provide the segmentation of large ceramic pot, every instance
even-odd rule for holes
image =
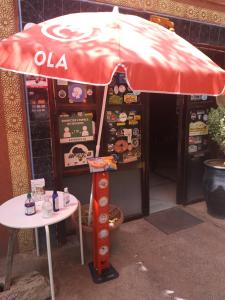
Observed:
[[[215,217],[225,219],[225,161],[222,159],[212,159],[210,160],[206,160],[204,163],[205,167],[205,171],[203,179],[203,187],[204,197],[206,201],[208,212],[211,215]]]

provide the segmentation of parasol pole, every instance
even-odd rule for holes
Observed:
[[[99,157],[100,147],[102,133],[104,118],[106,102],[108,89],[108,85],[107,84],[104,88],[103,100],[102,105],[101,113],[99,126],[97,140],[96,148],[95,157]],[[90,202],[89,206],[88,219],[88,225],[90,225],[92,216],[93,200],[93,185],[92,183],[91,189]]]

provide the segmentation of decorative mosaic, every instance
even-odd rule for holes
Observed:
[[[97,2],[105,3],[131,8],[148,12],[158,13],[181,18],[194,20],[214,24],[220,24],[225,25],[225,13],[218,11],[191,5],[184,3],[178,3],[173,0],[114,0],[97,0]]]
[[[13,197],[28,192],[29,188],[29,161],[27,155],[25,124],[26,124],[25,117],[25,102],[23,97],[22,80],[20,75],[10,72],[0,72],[1,93],[0,95],[4,113],[4,121],[6,130],[7,138],[10,168],[12,183]],[[18,20],[16,6],[17,1],[9,0],[1,0],[0,8],[1,12],[0,19],[0,38],[5,38],[17,31],[18,31]],[[33,230],[21,230],[18,234],[19,250],[23,252],[34,248],[33,237]]]

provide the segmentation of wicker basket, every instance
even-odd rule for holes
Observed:
[[[119,207],[110,204],[109,209],[109,225],[110,231],[115,230],[122,224],[124,220],[124,216],[122,211]],[[92,222],[89,226],[88,223],[88,218],[89,208],[89,204],[85,204],[81,206],[82,223],[82,227],[84,231],[92,232]]]
[[[124,220],[124,216],[122,211],[119,207],[110,204],[109,211],[109,217],[110,239],[110,251],[114,251],[114,250],[119,242],[120,238],[119,237],[119,230],[118,230],[120,226],[123,222]],[[92,234],[93,228],[91,223],[89,227],[88,225],[88,218],[89,204],[85,204],[81,206],[82,221],[83,237],[84,247],[84,251],[86,259],[91,257],[93,252],[93,248],[92,239],[93,238]],[[78,222],[76,222],[76,227],[78,226]],[[76,221],[78,221],[78,218],[76,218]]]

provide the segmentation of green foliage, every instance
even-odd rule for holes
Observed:
[[[216,109],[212,108],[211,109],[208,116],[208,124],[209,134],[212,140],[216,142],[221,149],[222,150],[224,151],[225,149],[225,106],[218,106]]]

